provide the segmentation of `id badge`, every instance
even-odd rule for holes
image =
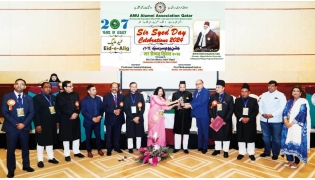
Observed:
[[[217,104],[217,111],[222,111],[222,104]]]
[[[51,114],[55,114],[56,113],[54,107],[55,106],[50,106],[49,109]]]
[[[22,117],[25,116],[24,112],[24,108],[17,108],[17,115],[18,117]]]
[[[131,106],[131,111],[133,114],[136,113],[136,106]]]
[[[246,108],[243,108],[243,115],[248,115],[248,110],[250,109]]]

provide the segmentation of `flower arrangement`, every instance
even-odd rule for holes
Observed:
[[[144,164],[146,163],[150,163],[154,166],[156,166],[159,160],[160,161],[161,161],[171,157],[170,154],[170,152],[173,150],[169,150],[168,147],[162,147],[154,148],[156,147],[152,145],[148,147],[141,147],[139,150],[140,156],[134,161],[139,162],[140,162]]]

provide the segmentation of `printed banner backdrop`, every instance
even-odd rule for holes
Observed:
[[[163,2],[131,2],[127,1],[109,2],[101,2],[101,27],[100,31],[101,41],[101,71],[175,71],[225,71],[225,6],[224,2],[173,2],[169,1]]]
[[[305,87],[306,94],[306,98],[308,101],[310,108],[311,124],[311,126],[314,130],[315,126],[315,87]]]

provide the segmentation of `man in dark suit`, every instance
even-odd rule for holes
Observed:
[[[84,120],[83,125],[85,129],[86,139],[86,148],[88,152],[88,157],[92,158],[94,156],[91,152],[91,143],[90,143],[92,135],[92,131],[94,130],[94,132],[96,139],[96,144],[99,156],[103,156],[104,154],[101,149],[101,145],[100,124],[100,120],[102,119],[103,113],[102,101],[100,97],[96,96],[97,92],[95,86],[93,85],[88,85],[87,87],[87,91],[89,95],[84,98],[81,103],[81,110],[83,117],[84,115]]]
[[[60,111],[59,118],[59,140],[63,142],[65,161],[71,161],[70,154],[70,141],[72,141],[72,148],[75,157],[83,158],[84,156],[80,151],[79,147],[80,145],[80,137],[81,133],[80,126],[80,117],[79,119],[80,110],[79,97],[77,93],[73,91],[73,85],[71,81],[66,80],[62,84],[64,92],[58,94],[56,100],[59,113]]]
[[[209,115],[208,110],[209,96],[210,96],[209,92],[205,87],[204,89],[204,84],[202,80],[198,79],[196,82],[196,89],[194,92],[194,96],[192,102],[188,103],[185,104],[184,108],[190,108],[192,109],[191,116],[196,118],[197,128],[198,126],[198,150],[203,152],[201,153],[205,154],[206,153],[208,148],[209,124]]]
[[[26,82],[22,79],[16,79],[14,86],[14,92],[4,95],[2,105],[2,111],[4,118],[4,122],[2,127],[2,131],[6,132],[7,154],[6,158],[8,171],[7,178],[13,178],[16,167],[15,150],[18,139],[20,139],[21,146],[22,150],[23,168],[22,169],[28,172],[32,172],[35,170],[30,167],[29,152],[28,141],[29,143],[29,132],[31,129],[31,120],[34,115],[34,107],[32,98],[28,95],[23,93],[23,91],[26,87]]]
[[[189,153],[188,148],[188,144],[189,136],[192,120],[191,113],[191,109],[183,109],[184,103],[188,103],[192,101],[192,95],[193,94],[188,91],[186,91],[186,85],[185,81],[180,81],[179,85],[179,89],[178,91],[173,93],[172,97],[172,101],[178,100],[181,99],[181,101],[180,106],[174,107],[175,110],[174,123],[173,131],[175,135],[175,148],[173,152],[175,153],[179,151],[181,145],[182,139],[182,135],[183,137],[183,148],[185,153],[187,154]]]
[[[141,139],[144,135],[144,121],[143,114],[145,110],[145,104],[144,99],[142,94],[137,93],[137,85],[135,82],[131,82],[129,86],[130,88],[130,93],[124,96],[124,111],[126,115],[126,133],[128,144],[129,153],[133,153],[133,138],[136,138],[136,147],[138,150],[141,146]]]
[[[120,149],[120,144],[121,128],[125,121],[124,113],[123,109],[124,105],[123,100],[123,95],[118,93],[119,86],[118,83],[113,82],[110,86],[111,93],[109,93],[103,97],[103,105],[105,112],[105,116],[106,136],[106,140],[107,156],[111,156],[112,146],[112,140],[114,143],[114,150],[119,153],[120,153],[124,152]]]
[[[256,126],[256,117],[259,112],[259,108],[258,104],[257,99],[250,97],[249,96],[250,92],[250,88],[248,84],[244,83],[241,89],[241,97],[236,99],[235,101],[234,110],[235,115],[237,119],[237,135],[239,150],[239,154],[237,157],[238,161],[242,159],[246,153],[246,142],[247,144],[247,151],[249,155],[249,158],[253,161],[255,161],[255,155],[254,157],[255,149],[255,142],[257,133]]]
[[[211,127],[210,132],[210,138],[212,138],[215,142],[215,151],[211,154],[215,157],[218,153],[219,155],[222,148],[222,141],[223,143],[224,158],[228,158],[229,156],[228,154],[230,142],[232,134],[232,120],[234,101],[233,97],[229,94],[225,92],[225,81],[223,80],[217,80],[216,87],[216,93],[211,95],[210,98],[210,103],[211,107],[209,111],[209,113],[211,120],[211,124],[217,116],[221,117],[223,120],[223,126],[217,131],[219,132],[214,131]]]
[[[46,147],[46,151],[48,156],[48,163],[58,164],[59,162],[54,157],[53,149],[53,145],[57,143],[57,125],[58,113],[56,113],[56,97],[51,94],[51,84],[48,82],[43,82],[41,85],[41,93],[37,95],[33,98],[35,111],[34,118],[34,124],[36,128],[37,153],[38,162],[37,167],[44,168],[43,157],[44,148]]]

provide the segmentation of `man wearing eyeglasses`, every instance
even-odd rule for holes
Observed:
[[[31,129],[31,120],[34,114],[34,107],[32,98],[28,95],[23,93],[23,91],[26,87],[26,82],[22,79],[16,79],[14,86],[14,92],[4,95],[2,103],[2,111],[4,118],[4,122],[1,130],[6,132],[7,152],[6,160],[8,172],[7,177],[12,179],[14,176],[14,172],[16,168],[16,162],[15,153],[16,145],[19,138],[20,140],[22,151],[23,167],[22,169],[28,172],[32,172],[35,170],[30,167],[29,152],[28,142],[29,140],[29,132]]]
[[[198,129],[198,151],[202,151],[203,155],[207,152],[208,146],[209,118],[208,108],[209,98],[210,95],[208,89],[204,88],[204,84],[202,80],[198,79],[196,82],[196,90],[194,91],[193,98],[192,102],[188,103],[185,103],[185,104],[184,108],[189,109],[187,108],[192,108],[191,115],[191,116],[196,118],[196,121]]]
[[[63,143],[65,160],[67,161],[71,161],[69,145],[70,141],[72,141],[72,149],[75,157],[83,158],[85,156],[80,152],[79,148],[80,144],[80,121],[79,117],[80,111],[79,97],[77,93],[73,91],[73,84],[69,81],[64,81],[62,84],[64,90],[65,91],[59,94],[58,93],[56,100],[58,109],[60,113],[59,118],[59,140],[64,142]]]

